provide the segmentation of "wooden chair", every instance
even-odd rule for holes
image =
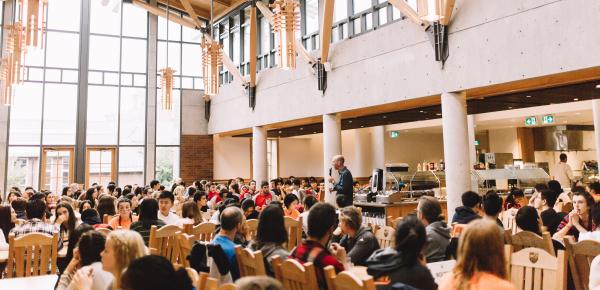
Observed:
[[[211,219],[214,212],[214,210],[209,210],[206,212],[201,212],[202,217],[204,222],[207,222],[211,220],[209,219]]]
[[[204,272],[200,272],[199,274],[199,278],[196,284],[196,289],[199,290],[217,290],[218,288],[218,280],[214,278],[210,278],[208,273]]]
[[[58,232],[54,232],[53,236],[41,233],[31,233],[15,238],[15,234],[9,234],[9,247],[6,272],[8,278],[17,277],[37,276],[51,274],[57,275]]]
[[[286,247],[286,249],[290,251],[302,242],[302,217],[298,220],[286,216],[284,219],[284,225],[288,234],[288,241]]]
[[[564,251],[560,250],[556,257],[553,256],[541,249],[535,248],[526,248],[513,253],[511,245],[505,245],[505,258],[506,256],[509,279],[517,290],[531,290],[535,289],[562,290],[567,288],[567,281],[566,256]]]
[[[517,226],[516,223],[515,214],[516,216],[516,210],[512,210],[503,211],[501,220],[503,224],[504,229],[509,229],[512,231],[511,234],[515,234],[519,231]]]
[[[590,268],[592,260],[597,256],[600,255],[600,243],[596,241],[588,240],[576,242],[573,236],[566,236],[564,240],[568,258],[568,262],[572,275],[575,289],[582,289],[589,290],[589,284]]]
[[[513,247],[513,251],[518,251],[522,249],[531,247],[536,248],[542,249],[549,253],[550,255],[555,256],[554,246],[553,245],[552,240],[548,232],[543,232],[541,237],[536,234],[532,232],[526,231],[522,231],[518,233],[511,236],[511,243],[510,243]]]
[[[175,225],[168,225],[164,226],[159,229],[154,224],[151,228],[150,233],[148,246],[150,249],[151,254],[160,255],[168,259],[172,263],[177,263],[179,257],[178,248],[177,234],[182,232],[182,228]]]
[[[105,235],[106,236],[112,232],[113,231],[107,228],[98,228],[95,230]]]
[[[204,222],[194,226],[190,225],[191,229],[190,231],[186,233],[195,235],[197,241],[211,242],[213,239],[215,235],[216,228],[216,224],[215,224],[211,222]]]
[[[319,289],[314,265],[310,262],[306,263],[303,265],[293,259],[288,259],[284,261],[278,256],[274,256],[271,262],[277,279],[282,283],[284,290],[310,290]]]
[[[464,224],[453,223],[451,226],[451,237],[459,237],[462,232],[466,230],[467,226],[468,225]]]
[[[267,275],[265,268],[263,255],[260,250],[252,252],[249,249],[243,248],[240,245],[235,247],[236,258],[240,273],[240,277],[252,276]]]
[[[191,267],[187,258],[190,254],[195,241],[196,240],[194,235],[192,235],[184,233],[178,233],[177,236],[177,244],[178,248],[177,251],[179,255],[178,260],[178,264],[184,267]]]
[[[218,290],[237,290],[239,289],[235,284],[231,283],[227,283],[225,284],[224,284],[220,286],[219,286]]]
[[[244,225],[246,232],[247,230],[246,235],[248,240],[253,240],[256,236],[257,235],[258,221],[257,219],[249,219],[251,220],[246,220]]]
[[[381,227],[376,230],[375,235],[376,238],[379,243],[380,247],[380,248],[393,247],[395,243],[394,240],[395,233],[395,229],[393,227],[387,226],[385,227]]]
[[[328,289],[331,290],[353,290],[357,289],[368,290],[375,290],[375,284],[371,276],[367,279],[360,279],[353,274],[353,273],[348,271],[344,271],[337,275],[333,266],[328,266],[324,268],[324,273]]]

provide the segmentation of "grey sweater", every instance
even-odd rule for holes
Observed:
[[[446,249],[450,241],[450,234],[451,228],[443,221],[437,221],[430,224],[426,227],[427,244],[425,254],[426,252],[426,258],[428,263],[432,262],[436,262],[445,260],[446,254]]]

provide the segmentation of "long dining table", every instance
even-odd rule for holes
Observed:
[[[15,290],[24,289],[47,290],[53,290],[58,279],[58,275],[42,275],[40,276],[35,276],[14,278],[10,278],[0,279],[0,289]]]

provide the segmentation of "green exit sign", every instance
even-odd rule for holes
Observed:
[[[479,146],[480,144],[481,143],[477,140],[475,140],[474,143],[475,146]]]
[[[530,117],[527,117],[525,120],[525,125],[529,126],[536,125],[537,123],[537,118],[534,116]]]
[[[554,123],[555,119],[556,118],[552,115],[546,115],[544,116],[543,116],[542,120],[543,124],[549,124]]]
[[[390,137],[393,138],[397,138],[399,135],[399,131],[390,131]]]

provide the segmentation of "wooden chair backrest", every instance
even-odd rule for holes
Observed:
[[[179,257],[178,248],[178,241],[177,234],[183,232],[182,228],[175,225],[168,225],[164,226],[159,229],[155,224],[151,227],[148,246],[151,253],[162,256],[166,258],[172,263],[177,263]]]
[[[512,245],[505,245],[505,255],[507,259],[507,264],[509,279],[517,290],[531,290],[538,289],[559,290],[566,289],[567,281],[566,256],[564,251],[560,250],[555,257],[543,250],[538,248],[526,248],[516,252],[512,252]]]
[[[244,226],[246,231],[247,239],[250,240],[254,240],[257,234],[258,222],[258,220],[256,219],[248,219],[250,220],[246,220]]]
[[[195,236],[181,232],[177,234],[177,245],[178,247],[177,252],[179,256],[177,263],[184,267],[190,267],[190,264],[187,258],[190,254],[193,246],[196,240]]]
[[[503,211],[501,215],[502,215],[501,221],[502,221],[504,229],[510,229],[512,234],[516,234],[519,230],[516,224],[516,218],[515,220],[516,210],[512,210]]]
[[[211,222],[203,222],[191,228],[191,232],[189,232],[189,234],[193,234],[196,238],[196,240],[207,242],[211,242],[213,239],[215,235],[216,228],[216,224],[215,224]]]
[[[536,234],[532,232],[526,231],[521,231],[511,236],[511,244],[513,247],[513,251],[519,251],[522,249],[531,247],[536,248],[542,249],[549,253],[550,255],[555,256],[554,246],[553,245],[552,240],[548,232],[543,232],[541,237]]]
[[[237,290],[238,288],[235,284],[231,283],[225,283],[227,284],[222,284],[224,285],[219,286],[218,290]]]
[[[288,234],[288,241],[286,245],[286,249],[290,251],[302,242],[302,217],[298,220],[286,216],[284,219],[284,225]]]
[[[389,226],[384,226],[386,227],[379,227],[375,232],[375,236],[378,242],[379,242],[380,248],[393,247],[395,243],[394,238],[395,240],[395,230],[394,228]]]
[[[95,230],[105,235],[106,236],[112,232],[113,231],[108,228],[98,228]]]
[[[238,267],[239,267],[240,277],[266,275],[266,273],[263,256],[262,252],[260,250],[252,252],[249,249],[243,248],[239,245],[235,247],[236,256]]]
[[[274,256],[271,262],[277,279],[282,283],[284,290],[310,290],[319,289],[314,265],[310,262],[306,263],[303,265],[293,259],[288,259],[284,261],[278,256]]]
[[[203,222],[209,222],[212,217],[214,211],[213,210],[209,210],[206,212],[201,212],[202,218],[203,218]]]
[[[582,289],[589,290],[589,285],[590,267],[593,259],[600,254],[600,242],[589,240],[579,242],[575,242],[574,236],[567,236],[564,240],[568,258],[568,262],[573,278],[575,289]]]
[[[375,290],[375,284],[373,279],[370,275],[368,279],[360,279],[353,274],[353,273],[348,271],[344,271],[337,275],[333,266],[328,266],[324,268],[324,273],[327,285],[329,290]]]
[[[7,278],[18,277],[23,277],[44,275],[51,274],[57,275],[58,234],[56,231],[52,236],[41,233],[30,233],[16,238],[14,234],[9,234],[9,246],[7,266]]]
[[[204,272],[200,272],[199,274],[199,278],[195,286],[197,290],[218,290],[218,287],[219,283],[217,279],[209,277],[209,273]]]

